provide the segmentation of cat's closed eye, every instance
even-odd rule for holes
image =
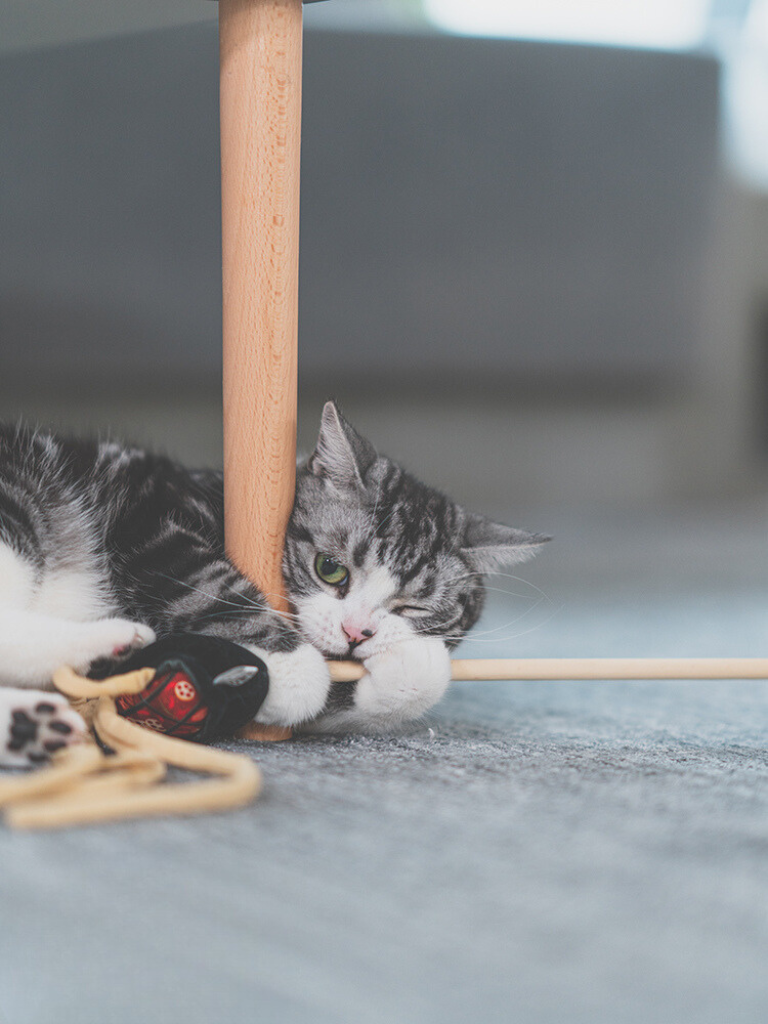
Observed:
[[[429,614],[431,610],[423,606],[413,605],[399,605],[392,609],[393,613],[402,615],[415,617],[421,615]]]

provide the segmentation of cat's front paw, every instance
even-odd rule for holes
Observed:
[[[0,767],[33,767],[48,761],[55,752],[83,740],[87,730],[82,718],[69,705],[66,699],[59,694],[30,690],[0,689]]]
[[[416,637],[396,643],[388,650],[365,659],[364,664],[366,672],[358,684],[354,699],[355,721],[365,728],[394,727],[420,717],[436,704],[446,691],[451,677],[450,655],[442,640],[428,637]]]
[[[295,726],[312,719],[319,715],[325,705],[330,687],[329,671],[322,654],[309,644],[304,644],[291,652],[267,652],[249,645],[250,649],[265,661],[269,675],[269,688],[267,696],[258,713],[255,720],[263,724],[285,726]]]
[[[116,659],[122,659],[132,652],[150,644],[156,639],[152,629],[142,624],[119,618],[112,618],[82,623],[73,626],[66,663],[79,672],[84,673],[97,662],[111,662]]]

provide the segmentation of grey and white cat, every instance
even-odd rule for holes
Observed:
[[[264,596],[230,564],[224,553],[222,476],[213,471],[189,471],[165,457],[111,443],[66,439],[20,427],[0,427],[0,687],[0,718],[0,764],[33,764],[80,735],[82,723],[61,697],[48,691],[53,670],[65,663],[85,673],[95,662],[116,658],[169,632],[187,631],[229,638],[253,650],[267,661],[270,692],[256,719],[262,723],[293,726],[312,731],[387,730],[422,715],[443,696],[450,679],[449,651],[478,619],[484,600],[483,575],[528,558],[546,538],[503,526],[466,511],[376,452],[346,421],[333,403],[326,403],[315,453],[298,467],[296,497],[287,533],[283,564],[286,587],[294,610],[289,621],[271,610]],[[366,672],[357,684],[330,684],[324,657],[360,659]]]

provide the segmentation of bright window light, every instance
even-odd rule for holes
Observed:
[[[733,47],[725,79],[726,119],[726,136],[733,165],[741,177],[752,185],[768,192],[768,122],[765,115],[768,105],[768,0],[754,0],[738,44]]]
[[[705,34],[709,0],[423,0],[426,13],[435,25],[445,30],[463,34],[588,43],[662,49],[690,49],[701,45]]]

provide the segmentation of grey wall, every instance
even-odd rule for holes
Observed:
[[[313,38],[308,46],[302,298],[306,340],[306,365],[320,373],[330,360],[334,372],[347,372],[364,358],[366,370],[387,375],[502,377],[505,381],[621,377],[656,379],[683,369],[698,328],[702,258],[707,246],[716,155],[717,72],[711,61],[662,54],[445,37],[338,37]]]
[[[215,27],[160,32],[6,58],[0,65],[2,104],[2,263],[0,303],[4,375],[25,379],[32,370],[40,383],[81,379],[144,382],[160,373],[169,383],[176,371],[195,379],[216,365],[220,328],[219,209]]]
[[[699,324],[703,265],[709,243],[711,192],[716,170],[717,70],[712,60],[689,56],[440,37],[307,31],[306,35],[302,206],[301,365],[304,379],[343,386],[370,380],[397,387],[444,383],[561,386],[608,379],[638,385],[684,379]],[[150,386],[153,381],[211,384],[218,374],[220,315],[218,219],[217,50],[215,26],[201,25],[4,58],[0,65],[1,217],[0,332],[2,384]]]

